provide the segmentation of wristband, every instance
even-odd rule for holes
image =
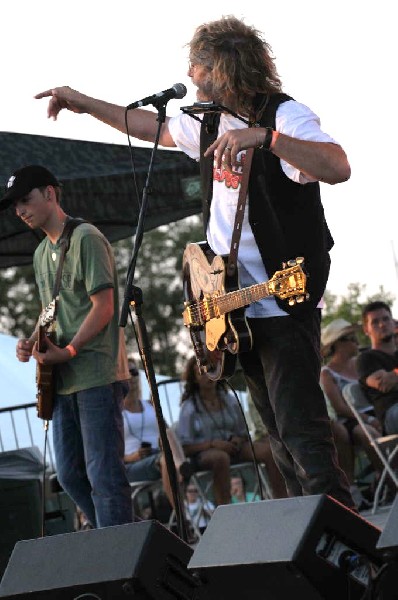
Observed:
[[[258,149],[264,149],[269,150],[271,146],[273,140],[273,136],[274,130],[270,127],[266,127],[265,129],[266,131],[263,143],[257,146]]]
[[[71,358],[74,358],[77,354],[77,352],[75,348],[72,344],[68,344],[66,347],[66,348],[69,352],[71,356]]]
[[[398,375],[398,368],[396,368],[394,369],[393,370],[396,375]]]
[[[273,130],[272,135],[271,144],[270,142],[269,150],[272,151],[279,136],[279,132],[275,130]]]

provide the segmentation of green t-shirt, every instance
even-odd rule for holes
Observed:
[[[118,311],[119,305],[117,276],[112,249],[108,241],[98,229],[89,223],[82,223],[73,231],[69,248],[63,266],[56,322],[56,343],[61,347],[66,346],[72,339],[92,307],[90,297],[101,290],[110,287],[114,289],[114,314],[112,319],[104,329],[81,349],[77,356],[67,362],[56,366],[57,394],[69,394],[86,389],[111,383],[116,380],[116,374],[119,340]],[[37,248],[34,255],[34,267],[36,279],[43,308],[50,303],[60,255],[59,241],[53,245],[47,236]]]

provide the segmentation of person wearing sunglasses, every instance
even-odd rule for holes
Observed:
[[[355,448],[358,447],[364,450],[375,471],[377,479],[381,471],[382,466],[365,433],[343,398],[342,391],[345,385],[358,381],[357,359],[358,355],[358,341],[355,327],[344,319],[339,318],[332,321],[322,329],[321,338],[323,356],[325,357],[325,363],[321,371],[320,382],[330,408],[330,415],[332,419],[332,427],[339,455],[339,463],[345,471],[351,487],[351,492],[358,506],[364,503],[364,499],[356,485],[354,473],[355,465]],[[363,419],[370,435],[375,438],[381,434],[381,426],[373,411],[363,412]]]
[[[129,384],[129,391],[125,397],[123,413],[125,450],[124,460],[127,476],[129,482],[162,480],[164,491],[172,507],[174,507],[173,496],[164,455],[160,447],[159,430],[155,409],[151,401],[142,399],[142,391],[139,371],[134,360],[130,357],[128,362],[130,375]],[[184,453],[178,443],[174,443],[174,437],[171,429],[167,427],[167,433],[177,471],[177,475],[180,482],[192,472],[190,465],[186,461]]]

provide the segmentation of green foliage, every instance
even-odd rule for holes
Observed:
[[[0,272],[0,332],[20,337],[26,337],[30,336],[34,329],[40,312],[40,302],[38,297],[32,264],[27,266],[10,268]]]
[[[182,273],[182,255],[187,243],[203,240],[203,232],[200,217],[192,217],[160,227],[144,234],[143,241],[138,256],[134,280],[134,284],[142,290],[142,303],[141,309],[151,346],[151,354],[155,372],[174,377],[180,374],[187,358],[192,352],[188,333],[183,324],[182,315],[183,308]],[[124,240],[116,245],[115,252],[120,284],[125,286],[127,275],[127,269],[132,253],[132,240]],[[125,329],[128,351],[137,354],[137,345],[134,341],[134,328],[128,324]],[[123,288],[121,295],[123,301],[125,292]]]
[[[137,261],[134,283],[142,292],[143,301],[141,311],[148,335],[155,372],[169,376],[177,376],[181,373],[187,359],[193,352],[188,332],[182,321],[183,302],[182,279],[182,255],[187,243],[203,240],[203,234],[200,216],[195,216],[160,227],[144,234]],[[0,332],[21,337],[29,336],[34,329],[40,310],[40,305],[34,279],[33,267],[29,266],[0,270]],[[395,298],[381,287],[376,294],[366,296],[366,285],[352,282],[347,289],[347,293],[339,297],[326,290],[322,326],[337,318],[343,318],[354,324],[361,325],[361,312],[364,305],[373,300],[380,299],[391,305]],[[128,266],[132,255],[133,239],[126,239],[114,245],[115,257],[119,275],[121,302],[124,297]],[[138,349],[133,326],[129,318],[125,328],[128,351],[138,355]],[[245,387],[241,374],[237,374],[232,382],[237,389]],[[367,345],[368,341],[359,326],[360,345]],[[136,321],[133,309],[132,320]]]
[[[347,286],[347,292],[344,296],[339,297],[326,290],[324,297],[325,305],[322,318],[322,326],[325,326],[333,320],[338,318],[342,318],[351,323],[358,326],[358,337],[360,345],[368,346],[368,339],[362,331],[362,310],[365,305],[376,300],[381,300],[392,306],[395,299],[392,294],[384,290],[383,286],[380,286],[378,292],[372,295],[366,296],[366,284],[352,283]]]

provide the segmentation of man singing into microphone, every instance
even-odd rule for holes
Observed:
[[[218,103],[243,118],[246,122],[224,111],[216,121],[213,136],[188,114],[167,118],[160,134],[160,144],[167,147],[177,147],[201,163],[203,189],[203,208],[208,241],[214,253],[224,255],[229,253],[241,178],[240,172],[248,148],[254,149],[249,182],[249,192],[242,227],[238,258],[239,278],[242,287],[265,281],[289,259],[304,255],[308,275],[310,301],[291,307],[281,300],[270,297],[248,306],[246,315],[253,337],[253,349],[239,356],[251,395],[269,433],[275,460],[285,479],[289,496],[327,493],[349,507],[354,507],[345,476],[338,466],[337,457],[323,395],[319,385],[320,364],[319,339],[321,313],[319,306],[327,281],[330,263],[329,254],[333,241],[326,223],[320,197],[320,181],[330,184],[346,181],[350,176],[350,167],[345,153],[339,144],[321,130],[319,118],[308,108],[284,94],[269,46],[258,31],[232,16],[198,26],[190,43],[188,75],[197,88],[197,101]],[[41,92],[36,98],[51,97],[47,115],[55,119],[63,108],[78,113],[87,113],[125,133],[125,108],[86,96],[68,87],[60,87]],[[128,132],[139,139],[153,142],[157,131],[156,113],[139,108],[128,112]],[[239,184],[236,188],[228,185],[230,171],[237,172]],[[210,448],[203,451],[214,454],[218,449]]]

